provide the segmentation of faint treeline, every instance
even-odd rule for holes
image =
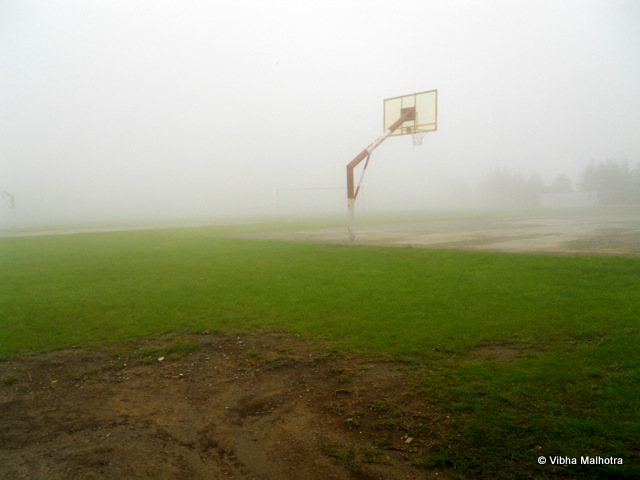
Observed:
[[[597,193],[599,202],[606,205],[615,204],[640,204],[640,162],[633,168],[631,168],[628,161],[607,160],[602,162],[595,162],[591,161],[582,174],[579,184],[580,191],[591,191]]]
[[[597,195],[598,203],[603,205],[622,204],[640,204],[640,162],[633,169],[627,161],[608,160],[600,162],[591,161],[581,174],[579,181],[574,184],[566,173],[561,173],[549,184],[545,184],[539,174],[535,172],[526,177],[518,173],[514,173],[508,167],[498,167],[486,174],[479,183],[478,190],[481,204],[486,207],[493,208],[522,208],[540,206],[540,199],[543,194],[568,194],[574,192],[593,192]]]

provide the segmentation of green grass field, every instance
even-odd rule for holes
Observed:
[[[627,478],[640,477],[640,258],[500,254],[417,249],[293,243],[233,239],[221,236],[247,227],[209,227],[203,228],[12,238],[0,239],[0,358],[70,346],[109,345],[171,331],[281,331],[303,335],[331,348],[366,353],[409,364],[418,371],[426,402],[439,405],[438,412],[453,418],[440,446],[423,459],[424,466],[446,466],[466,478],[520,478],[527,475]],[[538,455],[623,457],[623,467],[536,467]],[[493,348],[508,352],[507,358],[477,355]]]

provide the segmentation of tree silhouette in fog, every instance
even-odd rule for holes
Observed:
[[[614,160],[609,160],[596,163],[591,161],[583,173],[579,185],[580,191],[591,192],[596,192],[599,200],[601,204],[635,204],[640,203],[640,164],[633,168],[631,168],[628,161],[619,162]]]

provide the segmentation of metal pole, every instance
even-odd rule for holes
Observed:
[[[398,128],[406,121],[415,119],[415,107],[402,109],[402,116],[393,124],[380,136],[350,162],[347,166],[347,188],[349,225],[348,229],[349,239],[349,245],[355,244],[355,201],[358,193],[354,187],[354,169],[361,161],[370,156],[372,152]]]
[[[355,243],[355,199],[350,198],[348,201],[348,210],[349,224],[348,228],[349,240],[349,246],[353,246]]]

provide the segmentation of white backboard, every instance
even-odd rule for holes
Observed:
[[[415,107],[416,111],[415,119],[406,121],[390,135],[394,135],[392,136],[411,134],[419,132],[429,132],[437,130],[437,89],[418,93],[386,99],[384,101],[384,132],[395,122],[401,117],[402,108]]]

